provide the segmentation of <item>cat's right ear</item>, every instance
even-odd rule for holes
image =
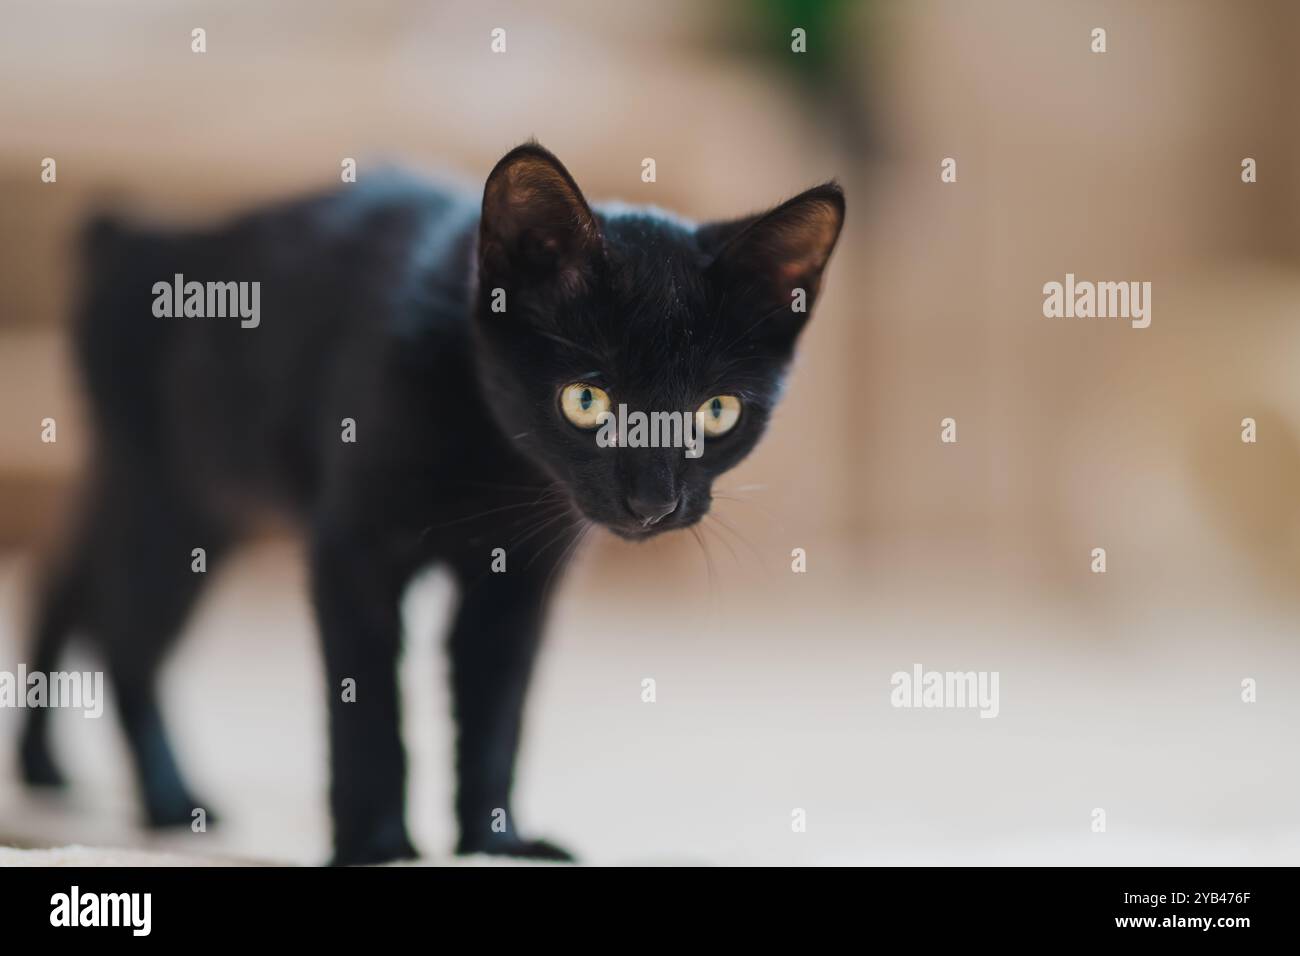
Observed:
[[[509,285],[556,282],[562,290],[577,291],[585,283],[603,246],[598,222],[572,177],[555,156],[534,142],[515,148],[497,163],[485,184],[479,240],[479,273],[489,281]]]

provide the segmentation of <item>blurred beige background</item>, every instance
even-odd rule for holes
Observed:
[[[76,281],[68,244],[85,210],[99,203],[195,221],[336,180],[342,156],[367,169],[389,160],[478,183],[501,153],[532,135],[558,153],[591,198],[649,202],[700,220],[752,211],[832,176],[848,191],[849,221],[777,423],[761,449],[721,485],[745,501],[721,501],[703,551],[689,535],[638,547],[597,540],[567,580],[535,698],[520,792],[525,817],[600,863],[654,859],[757,862],[1298,862],[1297,577],[1300,573],[1300,129],[1294,124],[1300,8],[1285,2],[950,2],[504,3],[8,0],[0,14],[0,443],[0,668],[21,659],[29,573],[55,528],[86,443],[62,330]],[[228,826],[203,838],[214,852],[309,861],[323,857],[323,706],[295,544],[272,540],[223,573],[171,670],[184,764],[227,813]],[[59,716],[60,742],[84,785],[64,806],[33,802],[0,773],[0,843],[137,842],[115,726]],[[451,591],[436,575],[411,598],[412,826],[433,854],[450,840],[446,701],[433,640]],[[888,676],[912,666],[1002,673],[1001,717],[891,709]],[[1042,317],[1042,286],[1070,272],[1082,279],[1151,281],[1153,324]],[[791,28],[809,29],[807,60],[789,52]],[[791,548],[808,549],[809,573],[790,573]],[[940,419],[957,419],[958,443],[939,443]],[[1108,549],[1108,573],[1089,573],[1092,548]],[[507,29],[507,54],[489,53],[491,28]],[[790,833],[792,807],[808,809],[808,833]],[[57,445],[38,440],[45,416],[59,420]],[[657,679],[659,703],[640,703],[640,680]],[[1107,808],[1109,832],[1089,832],[1092,808]],[[207,29],[208,53],[189,52],[193,27]],[[1239,441],[1245,416],[1258,420],[1258,444]],[[1258,160],[1259,182],[1241,183],[1242,158]],[[1108,52],[1090,53],[1092,28],[1106,28]],[[58,183],[39,180],[45,156],[58,160]],[[940,183],[943,158],[958,160],[957,183]],[[1259,702],[1239,701],[1246,677],[1259,681]],[[639,181],[645,156],[656,158],[658,182]],[[0,711],[0,738],[17,723]]]

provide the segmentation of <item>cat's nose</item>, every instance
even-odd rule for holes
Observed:
[[[643,527],[649,527],[658,523],[671,514],[678,508],[679,498],[666,499],[662,497],[645,497],[637,495],[632,495],[627,498],[626,504],[629,510],[641,523]]]

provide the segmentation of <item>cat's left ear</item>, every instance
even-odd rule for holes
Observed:
[[[601,233],[593,213],[571,175],[554,155],[534,142],[517,147],[500,160],[485,183],[479,241],[480,268],[485,277],[510,283],[538,284],[556,282],[560,288],[571,290],[580,287],[602,247]]]
[[[778,311],[773,321],[774,329],[787,333],[792,340],[806,320],[819,291],[822,276],[840,233],[845,214],[845,202],[842,190],[835,182],[812,188],[766,213],[735,222],[703,225],[697,232],[697,240],[705,253],[713,257],[705,273],[720,283],[740,283],[762,289],[774,311],[784,304],[791,312],[783,322]]]

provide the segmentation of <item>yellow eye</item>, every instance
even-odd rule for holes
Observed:
[[[560,402],[563,413],[575,426],[584,429],[595,429],[600,423],[601,415],[612,410],[608,394],[598,387],[582,383],[574,383],[564,387],[561,393]]]
[[[712,437],[723,435],[734,427],[740,415],[741,405],[740,400],[734,396],[723,395],[713,397],[702,404],[697,411],[705,434]]]

